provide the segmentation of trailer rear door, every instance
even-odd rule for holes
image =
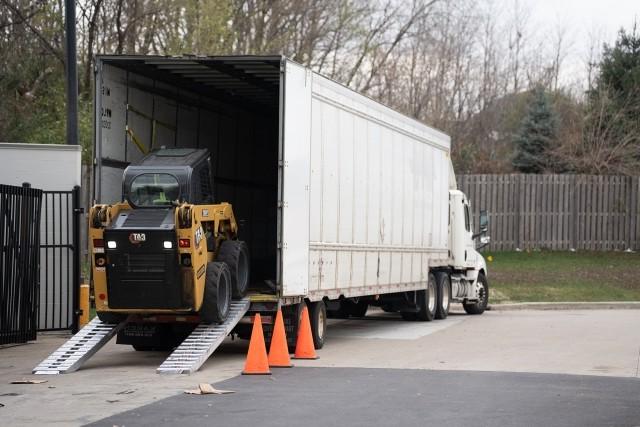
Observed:
[[[281,262],[281,272],[283,296],[307,295],[308,289],[309,265],[309,191],[310,169],[311,107],[311,71],[291,61],[286,60],[282,78],[285,82],[280,86],[284,92],[281,96],[285,103],[281,107],[280,117],[282,130],[280,144],[281,161],[280,166],[280,202],[281,228],[280,232]]]

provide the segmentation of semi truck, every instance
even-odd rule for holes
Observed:
[[[282,310],[289,343],[295,343],[302,306],[308,306],[315,348],[323,347],[328,317],[363,317],[371,305],[397,314],[407,321],[429,321],[447,317],[451,303],[461,303],[468,314],[482,314],[489,301],[488,270],[478,247],[488,243],[486,214],[481,214],[478,230],[473,227],[469,199],[458,189],[450,155],[450,136],[354,91],[283,56],[138,56],[106,55],[95,58],[94,205],[89,218],[92,274],[98,318],[82,330],[91,336],[89,345],[76,342],[70,361],[45,360],[34,372],[59,373],[72,371],[112,337],[137,349],[175,349],[157,372],[194,372],[229,334],[249,338],[252,315],[260,312],[267,342],[276,310]],[[225,295],[230,310],[212,314],[203,309],[207,263],[229,264],[223,268],[236,271],[238,266],[219,253],[221,243],[242,245],[248,268],[239,292],[236,278]],[[181,247],[182,239],[199,239],[182,232],[181,217],[185,205],[204,222],[202,214],[226,205],[227,231],[203,225],[200,238],[214,243],[202,245],[205,256],[194,266],[196,248]],[[150,224],[133,219],[151,215],[151,211],[161,211],[153,227],[164,229],[163,237],[149,240],[169,251],[153,261],[142,250]],[[137,179],[157,189],[159,171],[174,178],[166,193],[152,195],[145,206],[131,188]],[[205,351],[192,355],[195,339]],[[171,294],[181,302],[168,302]],[[122,227],[127,216],[131,227]]]

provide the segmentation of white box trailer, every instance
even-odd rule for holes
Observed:
[[[99,56],[96,62],[95,127],[95,200],[101,204],[121,201],[123,168],[159,147],[208,148],[212,155],[215,201],[231,203],[240,225],[240,236],[250,247],[252,281],[272,288],[280,306],[295,304],[303,299],[323,309],[312,310],[312,326],[317,327],[326,303],[333,315],[362,314],[368,304],[381,306],[388,311],[401,311],[406,318],[427,320],[445,315],[450,301],[463,302],[470,313],[482,313],[488,298],[485,261],[475,248],[468,199],[457,189],[450,157],[450,137],[281,56],[162,57],[154,56]]]

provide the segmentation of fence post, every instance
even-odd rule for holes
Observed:
[[[578,244],[577,240],[578,228],[578,204],[577,199],[578,193],[577,182],[578,180],[577,175],[573,175],[571,182],[571,196],[570,201],[571,205],[570,210],[572,227],[571,225],[571,245],[570,250],[577,250]]]
[[[80,278],[81,274],[80,255],[80,217],[85,210],[80,205],[80,186],[74,186],[72,193],[72,199],[73,221],[72,225],[73,229],[73,275],[72,294],[73,308],[72,331],[74,334],[78,331],[79,319],[81,312],[79,305],[80,301],[79,295],[80,291]]]
[[[515,177],[515,184],[518,188],[517,195],[518,193],[517,199],[515,202],[516,209],[515,222],[516,242],[516,246],[515,250],[521,250],[522,248],[521,232],[522,220],[521,216],[522,212],[523,193],[524,193],[523,179],[524,175],[520,174],[516,175],[512,175]]]

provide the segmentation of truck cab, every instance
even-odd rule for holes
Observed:
[[[475,234],[471,211],[471,206],[468,198],[461,190],[449,190],[449,231],[450,247],[451,285],[452,301],[461,301],[467,311],[484,311],[488,301],[488,289],[486,260],[477,250],[489,244],[488,227],[488,221],[486,211],[481,211],[479,230]]]

